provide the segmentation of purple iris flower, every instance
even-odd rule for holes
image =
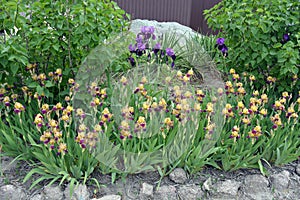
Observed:
[[[288,34],[284,34],[283,37],[284,40],[287,41],[289,40],[289,35]]]
[[[225,44],[225,39],[223,38],[217,38],[216,43],[216,45],[215,46],[221,51],[224,56],[227,56],[228,54],[228,49],[226,45]]]
[[[141,29],[141,33],[148,34],[146,33],[153,34],[154,32],[154,27],[152,26],[143,26]]]
[[[142,56],[145,52],[145,50],[142,51],[138,49],[136,51],[136,55],[138,56]]]
[[[174,52],[173,49],[170,48],[166,48],[166,54],[171,57],[172,56],[176,54]]]
[[[176,59],[176,56],[173,50],[174,49],[168,48],[166,48],[166,54],[171,57],[173,61]]]
[[[224,45],[225,39],[223,38],[217,38],[217,42],[216,40],[217,45],[222,46],[220,45]]]
[[[143,37],[139,34],[138,36],[137,34],[136,41],[138,43],[142,43],[143,41]]]
[[[151,38],[151,34],[147,33],[148,34],[145,34],[144,38],[145,40],[149,40]]]
[[[145,34],[148,33],[150,28],[148,26],[144,26],[142,27],[141,28],[141,33]]]
[[[223,46],[221,50],[222,54],[225,56],[229,55],[228,54],[228,49],[226,45],[223,45]]]
[[[129,57],[128,59],[131,65],[131,66],[135,66],[136,63],[134,58],[133,57]]]
[[[223,45],[219,45],[218,48],[222,53],[224,56],[227,56],[228,49],[226,45],[224,43]]]
[[[146,49],[146,45],[142,43],[138,43],[137,46],[140,51],[144,51]]]
[[[154,34],[154,32],[155,28],[152,26],[150,26],[149,31],[149,33]]]
[[[161,44],[160,43],[156,43],[154,47],[154,49],[161,49]]]
[[[153,51],[155,54],[156,55],[159,51],[161,48],[161,47],[160,43],[156,43],[154,47],[153,46]]]
[[[149,40],[151,37],[152,35],[152,39],[155,40],[156,36],[155,38],[154,31],[154,27],[152,26],[143,26],[141,29],[141,33],[139,34],[143,35],[145,40]]]
[[[165,52],[164,51],[160,51],[160,58],[163,58],[165,56]]]
[[[175,65],[174,60],[171,64],[171,66],[173,69]]]
[[[136,45],[134,45],[130,44],[128,48],[131,53],[135,52],[136,48]]]
[[[286,33],[283,35],[282,44],[283,44],[289,41],[290,39],[289,35],[290,34]]]
[[[228,52],[228,49],[226,45],[223,45],[221,51],[223,54]]]

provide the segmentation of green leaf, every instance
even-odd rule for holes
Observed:
[[[27,83],[27,87],[31,88],[35,88],[40,85],[36,82],[32,82],[28,84]]]
[[[79,18],[80,25],[83,25],[85,20],[85,16],[84,15],[80,15]]]
[[[15,64],[11,64],[11,68],[10,68],[13,76],[15,76],[17,74],[19,67],[19,65],[18,65],[14,63]]]
[[[23,56],[20,56],[16,59],[24,65],[22,66],[26,66],[28,64],[28,60],[27,57]]]
[[[83,35],[83,38],[80,43],[82,46],[85,46],[89,44],[91,40],[91,38],[89,36],[85,35]]]
[[[27,50],[25,48],[20,45],[11,45],[11,48],[17,53],[21,55],[19,56],[27,56],[27,52],[26,54]]]
[[[58,173],[64,176],[62,177],[60,182],[59,185],[63,184],[66,179],[69,180],[71,178],[69,174],[67,172],[63,171],[62,171]]]
[[[53,87],[54,86],[52,82],[50,81],[46,81],[45,87]]]
[[[111,175],[111,183],[113,184],[115,182],[116,178],[116,173],[114,171]]]
[[[266,170],[262,164],[261,160],[259,160],[258,163],[260,171],[264,177],[266,174]]]
[[[277,43],[273,45],[273,48],[278,48],[282,47],[282,44],[281,43]]]
[[[31,178],[33,174],[36,174],[45,175],[45,172],[43,171],[39,168],[35,168],[33,169],[27,173],[28,174],[24,177],[23,182],[24,183],[28,181],[29,179],[30,178]]]
[[[271,39],[272,42],[277,42],[277,38],[274,36],[272,36]]]
[[[9,52],[10,48],[10,46],[7,46],[3,48],[1,52],[2,56],[3,55],[8,52]]]
[[[44,93],[44,88],[42,88],[39,84],[36,88],[38,94],[41,95]]]
[[[30,190],[33,188],[39,183],[45,180],[52,179],[56,177],[52,175],[43,175],[43,176],[34,181],[31,185],[29,189]]]
[[[59,44],[56,44],[52,46],[54,50],[55,49],[57,51],[59,51],[59,46],[60,48]]]

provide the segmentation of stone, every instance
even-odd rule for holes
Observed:
[[[210,191],[212,186],[212,180],[210,176],[204,183],[203,182],[202,189],[205,191]]]
[[[30,200],[45,200],[44,195],[40,194],[37,194],[31,197],[30,196]]]
[[[176,189],[174,186],[170,185],[162,186],[156,191],[154,195],[154,199],[165,200],[177,200]]]
[[[17,161],[12,161],[15,160],[11,157],[6,156],[2,156],[1,159],[1,167],[2,173],[7,173],[11,171],[15,170],[15,169],[17,165]]]
[[[64,193],[66,199],[69,200],[89,200],[89,193],[86,185],[80,184],[77,186],[75,186],[72,196],[71,198],[70,195],[70,183],[65,190]]]
[[[63,198],[63,193],[60,187],[58,186],[49,186],[45,187],[43,191],[44,197],[45,200],[62,200]]]
[[[153,196],[153,186],[147,183],[143,183],[141,188],[140,195],[147,196]]]
[[[248,175],[245,177],[243,190],[245,194],[246,197],[254,199],[268,200],[272,200],[272,195],[269,187],[269,183],[267,179],[264,176],[255,174],[256,175]]]
[[[130,31],[134,33],[135,34],[139,33],[141,31],[141,27],[146,26],[151,26],[155,27],[155,34],[158,38],[164,34],[168,34],[171,32],[176,34],[176,38],[178,38],[180,43],[184,46],[184,38],[186,37],[200,35],[192,29],[186,26],[180,24],[176,22],[158,22],[154,20],[146,20],[136,19],[131,21]]]
[[[213,197],[205,198],[205,200],[207,199],[208,200],[233,200],[233,198],[231,197],[227,197],[223,196],[225,197]],[[245,200],[251,200],[249,199],[242,199]]]
[[[219,197],[236,198],[237,196],[238,191],[241,185],[241,182],[239,182],[232,180],[226,180],[224,181],[218,182],[212,187],[216,189],[211,191],[212,195],[212,196]]]
[[[121,196],[117,195],[106,195],[100,198],[94,199],[96,198],[90,199],[93,200],[121,200]]]
[[[179,187],[178,191],[178,195],[180,199],[185,200],[195,200],[202,199],[204,197],[204,193],[199,186],[192,184],[194,185],[183,185]]]
[[[277,174],[271,176],[272,185],[275,190],[283,191],[287,189],[289,185],[290,179],[289,180],[290,173],[287,171],[285,170]]]
[[[296,167],[296,172],[300,177],[300,162]]]
[[[0,199],[3,200],[7,200],[5,199],[12,200],[24,200],[26,197],[26,195],[24,191],[20,188],[13,185],[5,185],[1,187],[0,188]]]
[[[170,173],[169,177],[173,182],[177,183],[182,184],[186,182],[187,178],[186,172],[181,168],[177,168],[175,169]]]

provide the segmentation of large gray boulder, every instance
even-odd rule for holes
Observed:
[[[0,198],[1,200],[12,199],[10,200],[18,199],[22,200],[26,198],[26,195],[22,188],[12,185],[5,185],[0,187]]]
[[[195,35],[202,36],[196,32],[192,29],[186,26],[180,24],[176,22],[160,22],[153,20],[146,20],[136,19],[131,22],[130,31],[136,34],[140,32],[142,26],[151,26],[155,27],[155,32],[157,36],[161,36],[164,34],[174,33],[175,32],[177,37],[181,39],[179,40],[183,42],[185,41],[183,39],[186,37],[190,37],[197,36]]]

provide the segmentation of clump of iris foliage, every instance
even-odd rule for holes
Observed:
[[[281,165],[297,159],[300,155],[299,128],[298,117],[300,109],[300,90],[295,96],[286,91],[279,95],[274,90],[276,79],[268,75],[265,87],[255,87],[256,77],[249,73],[238,74],[234,69],[230,69],[225,87],[212,90],[204,90],[190,84],[194,72],[192,68],[182,72],[176,63],[180,61],[172,48],[163,49],[160,41],[155,41],[154,27],[142,27],[141,32],[136,39],[136,43],[126,43],[130,49],[121,47],[125,63],[135,66],[131,70],[115,75],[111,70],[114,66],[108,66],[103,70],[106,75],[105,81],[94,79],[97,75],[87,78],[84,74],[88,72],[93,74],[100,66],[91,66],[89,62],[81,68],[83,72],[82,76],[71,77],[66,80],[62,69],[58,68],[53,71],[45,71],[36,64],[28,64],[25,68],[30,75],[28,79],[45,89],[48,83],[60,88],[64,82],[69,89],[67,94],[49,97],[25,85],[21,86],[21,92],[7,83],[2,83],[0,89],[1,111],[0,142],[4,154],[26,161],[34,167],[23,180],[26,181],[35,173],[41,176],[32,182],[32,187],[47,179],[49,184],[70,182],[72,187],[81,182],[99,184],[98,180],[93,177],[93,172],[112,173],[114,178],[118,173],[123,175],[149,170],[158,170],[163,176],[176,167],[182,167],[190,173],[195,173],[207,165],[211,165],[219,169],[232,170],[243,168],[259,168],[264,175],[263,162],[277,165]],[[109,42],[95,52],[106,52],[115,47]],[[299,79],[293,79],[292,86],[298,83]],[[110,65],[114,65],[119,62],[110,61]],[[114,41],[117,45],[123,38]],[[217,39],[214,43],[221,43]]]

